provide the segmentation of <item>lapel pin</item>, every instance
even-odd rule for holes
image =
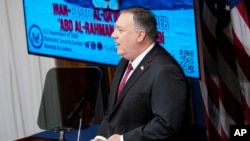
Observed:
[[[144,70],[144,66],[141,66],[140,69],[143,70]]]

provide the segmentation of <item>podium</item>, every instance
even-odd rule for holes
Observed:
[[[49,130],[46,130],[48,131],[41,132],[30,136],[15,140],[16,141],[58,141],[59,135],[59,134]],[[94,138],[99,127],[99,124],[95,124],[91,125],[87,128],[82,130],[81,132],[80,141],[89,141]],[[74,130],[70,133],[65,134],[65,141],[75,141],[77,140],[77,136],[78,132],[77,130]]]
[[[51,139],[40,137],[34,137],[30,136],[32,137],[27,137],[16,140],[14,141],[58,141],[58,139]]]
[[[24,138],[16,140],[18,141],[59,141],[88,141],[95,137],[100,122],[103,117],[104,111],[102,103],[101,83],[102,73],[98,67],[91,66],[89,67],[79,67],[53,68],[49,70],[46,76],[39,112],[38,119],[38,126],[45,131],[40,133],[35,134]]]

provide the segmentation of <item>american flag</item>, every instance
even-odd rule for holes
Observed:
[[[200,19],[201,21],[202,45],[204,64],[204,72],[205,76],[204,81],[200,81],[201,92],[203,103],[207,140],[216,141],[230,141],[230,125],[246,124],[250,124],[250,48],[250,26],[249,15],[250,0],[199,0]]]

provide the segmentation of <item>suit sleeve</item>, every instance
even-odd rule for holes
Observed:
[[[186,113],[189,106],[188,102],[189,100],[188,87],[186,79],[182,71],[177,66],[173,65],[166,65],[162,66],[161,70],[157,71],[156,77],[153,82],[151,91],[152,93],[151,98],[151,102],[153,117],[151,121],[146,124],[128,132],[124,136],[124,141],[142,141],[161,140],[171,138],[177,134],[181,128],[182,123],[187,113]]]
[[[105,114],[104,118],[101,123],[97,133],[98,136],[102,136],[106,138],[107,138],[107,131],[109,131],[105,128],[107,128],[107,119],[108,111],[106,111]]]
[[[110,131],[106,128],[108,128],[108,119],[110,112],[110,108],[111,110],[112,106],[111,104],[113,99],[112,98],[114,94],[115,96],[116,92],[115,87],[119,84],[119,80],[117,80],[117,77],[119,77],[119,74],[123,73],[122,71],[126,66],[128,62],[128,61],[122,58],[119,62],[118,65],[117,69],[116,67],[116,72],[115,72],[112,84],[112,88],[109,94],[108,105],[109,103],[108,108],[105,112],[105,114],[104,118],[101,123],[99,129],[97,133],[97,135],[100,135],[106,138],[107,138],[111,135],[107,132]]]

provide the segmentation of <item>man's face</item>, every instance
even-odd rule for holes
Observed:
[[[132,61],[136,57],[138,53],[138,48],[137,39],[138,35],[136,31],[133,19],[133,14],[129,13],[122,13],[119,17],[116,22],[116,27],[114,31],[111,36],[115,40],[117,47],[117,53],[127,59]]]

